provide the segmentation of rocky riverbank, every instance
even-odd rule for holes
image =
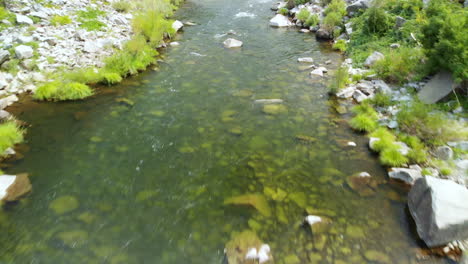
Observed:
[[[449,95],[459,88],[449,72],[443,71],[416,81],[401,83],[391,83],[386,81],[375,71],[373,66],[384,60],[386,56],[375,49],[362,63],[356,63],[349,57],[335,73],[335,81],[330,85],[332,100],[336,100],[335,110],[347,117],[349,109],[355,114],[349,125],[359,133],[366,133],[369,138],[369,148],[380,156],[380,161],[388,170],[388,175],[390,180],[413,186],[409,195],[409,208],[417,227],[418,234],[429,247],[439,248],[441,250],[432,250],[432,254],[445,255],[457,259],[461,251],[467,249],[468,241],[468,209],[465,202],[468,198],[468,143],[467,139],[468,123],[465,109],[455,100],[445,99]],[[371,1],[331,1],[330,5],[324,7],[320,1],[302,1],[300,5],[296,1],[279,2],[271,9],[278,12],[270,21],[270,25],[276,27],[298,27],[299,31],[306,34],[314,32],[317,39],[332,41],[337,49],[344,51],[348,42],[354,37],[353,17],[359,16],[372,6]],[[363,172],[352,181],[351,188],[360,191],[372,182],[371,175]],[[322,76],[326,69],[321,65],[313,65],[313,59],[301,58],[299,62],[308,62],[311,76]],[[447,105],[458,105],[446,111],[428,106],[444,98]],[[392,28],[397,32],[407,20],[398,16]],[[330,22],[331,12],[343,15],[338,21]],[[402,43],[391,43],[389,49],[399,49]],[[411,33],[412,41],[417,41],[415,35]]]
[[[168,39],[185,25],[179,21],[169,21],[162,17],[173,13],[171,3],[160,3],[169,7],[166,11],[146,10],[143,2],[129,3],[125,1],[93,1],[89,0],[73,1],[54,0],[46,1],[25,0],[27,1],[8,0],[0,2],[0,117],[2,121],[0,136],[2,159],[16,155],[14,145],[22,141],[25,130],[20,127],[20,123],[4,109],[18,101],[18,94],[29,93],[37,99],[46,100],[65,100],[80,99],[93,94],[92,89],[87,86],[98,83],[115,84],[128,75],[136,74],[156,61],[157,49],[166,47],[163,38]],[[28,177],[4,175],[0,177],[0,184],[3,194],[0,198],[3,201],[13,201],[31,190]],[[162,18],[152,23],[165,23],[164,31],[160,32],[150,24],[144,25],[139,24],[149,13],[144,12],[154,12],[149,15],[158,15]],[[130,64],[117,70],[105,68],[107,60],[113,57],[112,63]],[[130,56],[128,51],[131,40],[139,44],[139,49],[133,50]],[[144,34],[154,34],[151,40]],[[145,32],[141,34],[142,28],[146,26]],[[135,17],[140,21],[134,21]]]

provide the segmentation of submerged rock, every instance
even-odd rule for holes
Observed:
[[[294,25],[293,23],[289,21],[289,20],[286,16],[279,14],[278,14],[270,20],[270,26],[277,27],[289,27]]]
[[[78,208],[79,204],[78,200],[73,196],[71,196],[65,195],[67,196],[62,196],[56,199],[49,204],[49,208],[59,215],[67,213],[72,211]]]
[[[269,245],[263,243],[258,237],[256,233],[250,230],[246,230],[240,233],[234,233],[231,238],[231,240],[227,243],[224,251],[227,259],[227,264],[243,264],[266,263],[272,263],[273,259],[271,254]]]
[[[32,187],[27,174],[20,174],[16,175],[0,175],[0,201],[9,202],[18,200],[32,190]]]
[[[88,238],[88,234],[86,231],[78,230],[74,230],[72,231],[66,231],[58,233],[56,237],[65,245],[71,248],[81,247],[82,246],[87,242]]]
[[[313,63],[314,61],[312,57],[304,57],[302,58],[298,58],[298,62],[305,63]]]
[[[322,216],[313,215],[310,215],[306,216],[305,221],[310,227],[313,233],[316,234],[324,233],[329,231],[331,227],[332,221],[332,220],[326,217]]]
[[[462,240],[468,238],[468,190],[463,186],[449,180],[440,179],[429,176],[417,180],[408,195],[408,202],[409,210],[417,226],[417,231],[419,235],[429,247],[444,245],[455,240]]]
[[[382,252],[374,250],[367,250],[366,252],[365,250],[364,257],[369,261],[371,261],[380,264],[391,264],[393,263],[390,258],[389,256]]]
[[[267,104],[278,104],[283,103],[283,100],[281,99],[258,99],[254,101],[254,103]]]
[[[225,205],[248,205],[253,207],[258,210],[261,214],[267,217],[271,216],[271,209],[267,201],[263,195],[259,194],[245,194],[247,195],[243,195],[230,198],[226,199],[224,202]]]
[[[226,39],[223,43],[225,48],[238,48],[243,46],[243,42],[232,38],[230,38]]]
[[[266,104],[268,105],[264,105],[262,111],[266,114],[272,115],[276,115],[287,112],[287,110],[286,106],[279,104]]]
[[[361,196],[369,196],[373,195],[378,184],[377,183],[371,176],[369,173],[365,172],[361,172],[352,175],[348,177],[346,181],[349,187],[356,192]]]

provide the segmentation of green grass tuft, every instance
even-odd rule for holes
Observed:
[[[121,12],[129,12],[132,8],[132,3],[129,1],[124,0],[120,0],[112,3],[112,6],[116,11]]]
[[[12,147],[16,144],[20,143],[24,140],[23,139],[24,130],[19,127],[16,123],[15,121],[7,121],[7,122],[0,124],[0,155],[1,157],[6,150],[6,149]]]
[[[370,137],[379,138],[380,140],[375,142],[373,146],[373,149],[378,152],[380,152],[386,149],[392,148],[395,147],[395,136],[387,129],[383,127],[381,127],[376,130],[370,134]]]
[[[319,18],[317,14],[313,14],[309,16],[305,22],[305,25],[309,27],[312,27],[316,26],[319,22]]]
[[[310,12],[306,9],[304,8],[302,9],[297,13],[296,17],[299,21],[304,22],[309,18],[310,14]]]
[[[289,10],[286,8],[280,8],[278,12],[280,14],[286,16],[289,14]]]
[[[356,130],[366,132],[371,132],[378,128],[377,120],[374,118],[365,114],[358,114],[358,115],[351,119],[349,123],[352,128]]]
[[[34,95],[34,98],[40,100],[53,100],[57,101],[70,100],[76,100],[85,98],[91,96],[93,92],[90,87],[84,84],[76,82],[67,83],[63,83],[59,81],[52,81],[41,86],[37,89]]]
[[[66,25],[72,23],[72,19],[68,16],[64,16],[54,15],[51,19],[50,21],[51,25],[55,26],[62,25]]]
[[[404,165],[408,163],[408,158],[401,154],[396,146],[393,148],[388,148],[383,150],[380,154],[380,161],[383,165],[395,167],[399,167]]]
[[[343,39],[341,39],[337,41],[333,44],[332,48],[336,50],[338,50],[342,52],[345,52],[347,49],[347,44],[345,40]]]
[[[391,98],[389,95],[382,93],[377,93],[371,100],[370,98],[370,103],[376,106],[383,107],[387,107],[391,105],[392,105]]]
[[[340,90],[344,88],[348,83],[349,85],[349,77],[348,68],[346,67],[339,67],[335,73],[334,77],[331,82],[329,86],[330,92],[332,93],[336,93]]]

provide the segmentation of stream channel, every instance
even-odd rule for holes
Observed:
[[[366,137],[352,132],[330,102],[327,93],[327,82],[342,60],[341,55],[331,51],[328,44],[317,42],[312,34],[303,34],[294,29],[271,28],[267,23],[274,14],[270,9],[273,1],[249,0],[189,0],[176,13],[177,20],[197,22],[197,26],[187,27],[175,39],[182,45],[168,48],[156,71],[151,69],[114,87],[101,87],[95,96],[82,101],[58,103],[40,103],[25,99],[10,109],[17,117],[29,124],[21,159],[8,163],[7,174],[28,172],[34,191],[25,199],[0,211],[0,263],[126,263],[223,263],[223,249],[234,233],[249,229],[253,230],[263,242],[269,244],[275,263],[416,263],[415,252],[419,245],[406,211],[406,191],[387,182],[385,171],[368,149]],[[372,195],[362,196],[350,189],[345,181],[348,176],[364,171],[370,173],[380,184]],[[225,199],[245,194],[254,194],[267,200],[267,209],[257,210],[251,206],[227,205]],[[307,213],[325,216],[333,222],[326,233],[315,234],[302,222]],[[297,62],[298,57],[313,57],[316,65],[331,60],[326,77],[311,77],[304,63]],[[230,37],[244,41],[241,49],[225,49],[221,42]],[[283,104],[266,107],[253,101],[272,98],[283,99]],[[346,147],[346,141],[356,141],[357,147]],[[237,35],[220,35],[230,30],[236,31]]]

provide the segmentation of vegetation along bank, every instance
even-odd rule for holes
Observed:
[[[179,0],[104,1],[88,0],[73,1],[55,0],[31,0],[27,1],[1,0],[0,5],[0,154],[2,159],[14,156],[16,152],[14,146],[23,141],[23,135],[26,131],[25,127],[4,109],[18,100],[17,94],[27,93],[37,100],[58,101],[83,99],[94,94],[93,88],[97,85],[112,85],[120,82],[124,78],[144,70],[149,66],[156,63],[159,48],[167,47],[164,41],[174,36],[183,26],[182,22],[169,19],[179,4]]]
[[[270,22],[271,26],[284,27],[298,26],[303,34],[315,33],[316,38],[331,42],[334,49],[343,53],[347,57],[329,84],[331,99],[335,110],[349,119],[350,128],[369,137],[369,148],[378,156],[380,163],[388,169],[389,179],[412,187],[409,196],[408,206],[418,228],[418,233],[428,246],[435,248],[433,252],[458,255],[465,248],[468,231],[466,208],[468,177],[468,128],[467,124],[468,66],[468,1],[433,0],[429,1],[415,0],[355,1],[333,0],[310,1],[300,0],[291,0],[279,3],[272,8],[278,13]],[[311,75],[322,76],[328,70],[322,65],[310,65]],[[460,218],[451,220],[453,225],[449,228],[444,227],[443,214],[454,213]],[[313,58],[299,58],[300,62],[313,62]],[[435,212],[437,208],[446,208],[445,212]],[[446,199],[451,202],[442,203],[437,199]],[[361,178],[369,177],[368,173],[362,173]],[[422,193],[427,190],[432,191],[428,196]],[[429,204],[421,205],[420,200],[425,200]]]

